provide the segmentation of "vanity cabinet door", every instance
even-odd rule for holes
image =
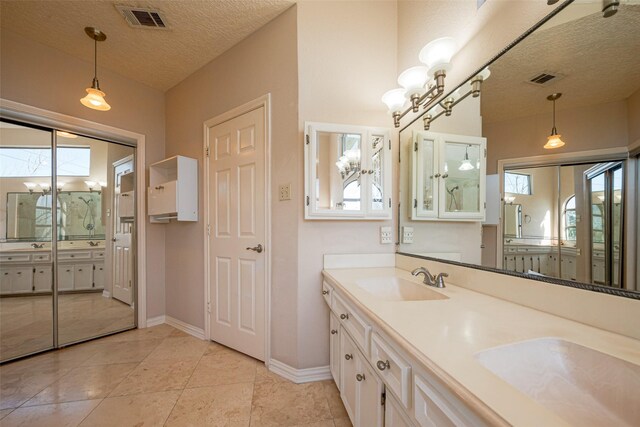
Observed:
[[[484,138],[443,134],[439,155],[440,159],[439,202],[439,218],[455,219],[459,218],[484,220],[485,210],[486,143]]]
[[[368,144],[367,148],[368,154],[363,165],[363,175],[365,188],[370,189],[365,194],[366,201],[368,206],[366,214],[371,217],[391,217],[391,150],[389,134],[383,130],[378,131],[370,131],[367,138]]]
[[[355,423],[356,407],[356,387],[357,361],[356,356],[358,352],[357,348],[346,332],[342,331],[340,335],[340,379],[339,383],[340,393],[343,403],[351,421]]]
[[[105,277],[104,264],[96,264],[94,265],[93,278],[93,287],[96,289],[103,289],[104,287]]]
[[[48,292],[52,291],[52,271],[51,266],[36,266],[34,276],[34,292]]]
[[[68,265],[60,264],[58,267],[58,291],[65,291],[74,289],[74,265]]]
[[[330,368],[332,376],[337,385],[339,384],[340,378],[340,343],[341,327],[339,322],[337,318],[332,311],[330,314]]]
[[[438,153],[438,145],[435,137],[428,134],[415,132],[413,136],[412,153],[412,194],[413,198],[412,203],[412,220],[431,218],[437,218],[438,214],[438,197],[437,193],[438,179],[441,175],[437,173]]]
[[[384,392],[384,384],[374,372],[363,356],[359,353],[358,358],[358,372],[356,375],[357,386],[356,415],[356,427],[382,427],[384,422],[384,402],[382,397]]]
[[[385,427],[411,427],[412,425],[407,416],[403,411],[400,404],[390,392],[386,394],[384,422]]]
[[[32,267],[13,267],[12,270],[12,281],[11,285],[12,289],[12,293],[29,293],[33,291],[33,271]]]
[[[75,265],[74,272],[74,289],[80,290],[89,289],[93,289],[93,279],[92,275],[93,265],[91,264],[79,264]]]

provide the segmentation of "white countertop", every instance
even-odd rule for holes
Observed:
[[[640,365],[640,341],[522,306],[447,283],[444,289],[434,289],[450,298],[443,300],[413,301],[385,301],[377,298],[358,286],[356,280],[365,278],[397,276],[417,283],[421,283],[407,271],[395,268],[324,269],[325,279],[353,302],[393,338],[399,339],[401,345],[429,370],[433,372],[458,396],[466,397],[465,403],[481,415],[493,412],[509,424],[519,426],[568,426],[566,422],[483,367],[474,357],[476,353],[494,347],[532,339],[552,337],[566,340],[636,364]]]

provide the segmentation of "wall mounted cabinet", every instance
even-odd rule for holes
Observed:
[[[148,213],[152,222],[168,222],[172,219],[180,221],[198,221],[198,164],[196,159],[180,156],[175,156],[153,164],[149,168]]]
[[[411,154],[412,162],[411,184],[412,192],[411,220],[483,221],[485,219],[486,203],[486,138],[430,132],[414,132]]]
[[[323,123],[307,122],[305,126],[305,219],[327,219],[382,220],[392,218],[391,201],[392,187],[390,134],[388,129]]]

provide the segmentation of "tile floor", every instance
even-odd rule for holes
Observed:
[[[261,362],[212,342],[201,341],[167,325],[161,325],[150,328],[130,331],[0,366],[0,426],[119,426],[283,426],[334,427],[351,426],[337,389],[332,381],[294,384],[268,371]]]
[[[4,360],[52,347],[52,296],[37,296],[13,297],[0,298],[0,359]],[[61,343],[68,343],[135,326],[134,310],[129,306],[113,298],[105,297],[100,293],[90,293],[64,294],[59,296],[59,338]]]

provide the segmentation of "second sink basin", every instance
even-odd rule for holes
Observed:
[[[438,292],[429,289],[426,285],[420,284],[393,276],[388,277],[381,277],[361,279],[356,281],[358,286],[375,297],[387,301],[411,301],[448,299],[448,297]]]
[[[581,426],[640,426],[640,366],[589,348],[564,340],[553,338],[540,338],[489,349],[476,354],[476,358],[483,366],[521,392],[527,395],[555,413],[572,425]]]

